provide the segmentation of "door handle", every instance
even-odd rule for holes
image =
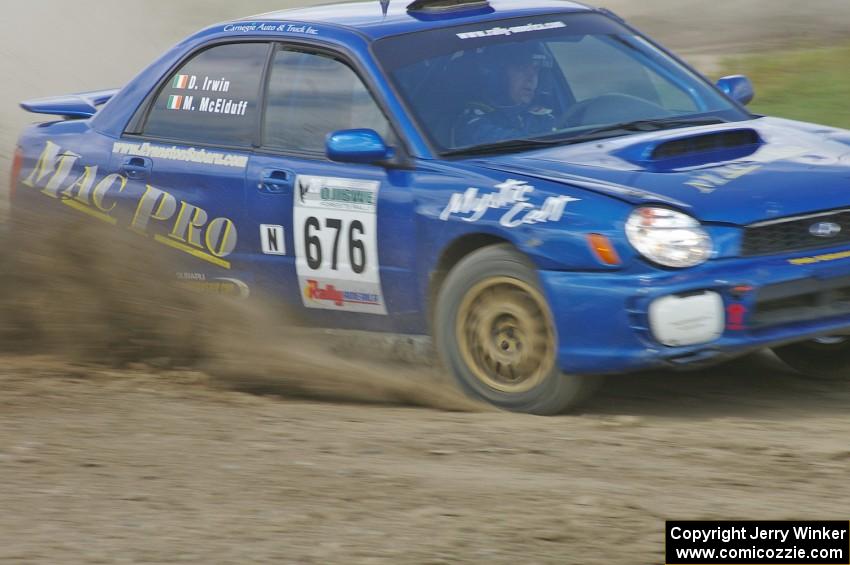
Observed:
[[[150,173],[152,168],[152,162],[150,159],[142,157],[131,157],[124,161],[121,167],[122,172],[124,172],[129,179],[139,179],[147,177]]]
[[[287,192],[292,188],[293,184],[294,174],[288,171],[276,169],[267,169],[262,172],[261,180],[258,186],[259,191],[268,194],[279,194]]]

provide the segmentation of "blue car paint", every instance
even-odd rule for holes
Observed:
[[[388,316],[302,309],[313,322],[333,327],[418,334],[428,333],[433,281],[446,251],[474,238],[508,242],[534,260],[553,311],[560,339],[560,365],[567,372],[596,374],[717,360],[759,348],[850,329],[850,317],[839,316],[758,330],[728,329],[720,340],[697,347],[665,347],[656,342],[647,328],[647,307],[653,298],[708,289],[717,290],[727,302],[749,307],[748,298],[734,297],[730,288],[850,275],[850,259],[803,266],[791,263],[792,258],[844,252],[846,245],[793,254],[740,258],[742,227],[755,222],[846,207],[850,204],[850,132],[772,118],[641,134],[510,155],[442,160],[435,154],[371,54],[371,42],[385,37],[463,23],[590,10],[572,2],[493,0],[490,8],[437,15],[407,13],[404,2],[392,2],[385,18],[378,2],[292,10],[210,27],[177,45],[120,91],[91,119],[41,124],[25,131],[19,143],[24,155],[22,180],[33,174],[47,141],[79,155],[73,177],[85,166],[128,176],[126,189],[115,195],[116,210],[131,211],[148,193],[148,183],[174,195],[176,201],[202,208],[212,218],[226,218],[239,227],[239,239],[226,272],[208,262],[187,265],[187,274],[249,281],[256,289],[300,304],[301,289],[291,252],[281,258],[260,254],[259,224],[279,223],[287,227],[285,240],[292,246],[292,192],[281,195],[263,185],[266,172],[281,172],[281,183],[300,174],[379,181],[381,188],[378,210],[381,279]],[[146,159],[134,162],[131,156],[113,153],[113,147],[159,83],[202,46],[235,40],[288,41],[334,49],[350,60],[382,103],[401,139],[412,166],[395,168],[316,161],[247,150],[225,149],[248,160],[244,171],[212,171],[199,164]],[[702,266],[682,270],[661,269],[640,258],[625,239],[624,224],[632,210],[643,203],[679,208],[701,220],[715,242],[715,257]],[[452,196],[473,187],[485,194],[506,181],[534,186],[535,202],[566,201],[561,221],[505,228],[505,210],[491,210],[477,223],[442,217]],[[760,141],[745,150],[707,152],[687,158],[648,162],[644,155],[660,143],[690,135],[733,129],[755,131]],[[585,237],[593,232],[609,236],[623,265],[605,265],[593,254]],[[80,100],[38,101],[30,110],[63,115]],[[38,193],[22,185],[16,206]],[[118,223],[134,222],[124,214]]]
[[[665,203],[681,208],[704,222],[744,225],[777,217],[788,217],[810,212],[840,208],[847,205],[850,146],[838,130],[774,118],[758,118],[751,121],[641,134],[579,145],[560,147],[518,155],[488,158],[486,164],[507,171],[515,170],[555,180],[562,175],[577,175],[600,181],[608,181],[654,194]],[[686,158],[643,163],[641,157],[646,147],[700,133],[739,130],[743,128],[757,132],[763,141],[759,146],[748,148],[744,157],[733,151],[708,152]],[[710,182],[712,177],[725,181],[720,176],[726,168],[744,163],[758,165],[757,169],[725,182]],[[813,203],[812,184],[817,183],[817,201]]]

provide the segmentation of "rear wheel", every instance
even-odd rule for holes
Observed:
[[[841,380],[850,378],[850,336],[832,336],[794,344],[773,349],[774,353],[784,362],[792,368],[806,376],[822,380]]]
[[[436,341],[444,361],[465,393],[506,410],[542,415],[551,415],[575,409],[591,395],[601,378],[565,375],[557,367],[558,338],[550,308],[540,288],[533,263],[509,245],[496,245],[474,252],[460,262],[449,275],[439,294],[436,312]]]

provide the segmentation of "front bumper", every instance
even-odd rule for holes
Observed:
[[[611,374],[663,367],[688,368],[714,364],[760,349],[833,334],[850,333],[850,255],[845,248],[782,256],[717,260],[697,268],[678,271],[657,271],[634,274],[542,271],[539,275],[552,307],[559,336],[559,364],[565,372],[576,374]],[[650,328],[649,306],[657,300],[674,295],[686,295],[704,291],[715,292],[722,297],[724,310],[723,331],[719,338],[697,345],[679,347],[662,345]]]

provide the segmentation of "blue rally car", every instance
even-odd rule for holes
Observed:
[[[177,278],[238,294],[269,294],[290,301],[307,321],[323,327],[432,336],[445,364],[465,392],[507,410],[554,414],[578,406],[603,375],[651,368],[703,366],[769,347],[791,366],[812,377],[846,377],[850,372],[850,234],[850,131],[754,115],[745,109],[754,89],[744,76],[726,77],[715,85],[608,11],[559,0],[377,0],[272,13],[210,27],[179,44],[124,88],[22,103],[27,111],[60,117],[24,131],[16,153],[13,203],[17,208],[61,210],[146,235],[186,261]]]

